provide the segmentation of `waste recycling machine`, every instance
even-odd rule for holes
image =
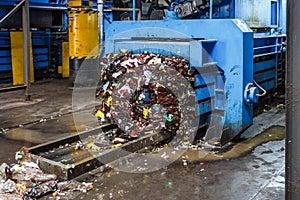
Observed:
[[[239,19],[200,19],[199,15],[195,17],[191,17],[195,12],[199,14],[198,3],[204,1],[173,1],[162,20],[114,21],[105,29],[105,53],[117,53],[126,50],[139,54],[146,51],[156,54],[179,56],[189,59],[191,67],[200,73],[194,77],[194,83],[193,87],[196,93],[197,111],[199,118],[199,127],[209,127],[202,136],[205,141],[214,145],[223,145],[235,137],[252,124],[253,118],[253,105],[259,102],[259,97],[276,90],[283,84],[284,78],[285,36],[282,32],[282,23],[279,17],[285,15],[278,12],[280,6],[284,5],[285,1],[276,1],[276,8],[273,1],[262,1],[261,5],[265,3],[270,7],[269,20],[263,21],[264,17],[246,20]],[[247,7],[246,2],[236,0],[234,5],[231,1],[226,1],[236,16],[242,15],[241,9],[254,9],[260,2],[255,1]],[[221,10],[210,9],[210,18]],[[234,14],[228,14],[229,18]]]

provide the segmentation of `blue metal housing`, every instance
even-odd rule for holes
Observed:
[[[127,49],[138,53],[145,50],[149,50],[154,53],[169,53],[189,58],[191,67],[195,68],[201,73],[195,79],[195,89],[198,105],[198,113],[200,116],[200,126],[204,123],[211,123],[210,128],[206,134],[206,139],[215,142],[226,143],[250,125],[251,125],[253,116],[253,105],[244,103],[244,90],[246,85],[253,82],[253,31],[241,20],[223,20],[176,20],[113,22],[106,31],[106,53],[117,53],[122,49]],[[161,38],[169,39],[166,42],[154,41]],[[132,40],[135,38],[144,38],[141,40]]]
[[[286,14],[285,9],[287,0],[255,0],[251,1],[237,0],[224,0],[219,4],[214,6],[211,10],[212,18],[217,20],[207,20],[208,14],[192,16],[193,20],[181,20],[176,12],[167,12],[164,20],[158,21],[146,21],[114,22],[105,28],[106,41],[105,45],[107,53],[117,53],[121,49],[127,49],[137,53],[148,50],[154,53],[179,55],[190,59],[191,67],[195,68],[202,74],[195,77],[195,91],[198,104],[198,114],[201,116],[199,126],[210,124],[205,136],[206,140],[223,144],[239,134],[252,123],[253,115],[253,104],[259,101],[258,95],[263,91],[257,88],[257,84],[268,92],[275,90],[280,85],[284,85],[285,46],[284,48],[286,25]],[[178,42],[177,38],[191,39],[190,41]],[[161,42],[159,38],[169,38],[169,42]],[[231,20],[221,20],[228,18],[240,18]],[[133,38],[144,38],[139,40]],[[152,40],[157,37],[157,41]],[[206,70],[210,68],[216,70]]]

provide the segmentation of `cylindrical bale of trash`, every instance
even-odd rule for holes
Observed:
[[[123,138],[122,143],[142,136],[146,133],[157,131],[169,134],[171,138],[178,133],[181,116],[181,110],[186,108],[181,108],[179,104],[180,99],[171,91],[179,89],[172,83],[180,80],[169,80],[160,74],[169,73],[171,68],[176,75],[185,77],[188,82],[193,78],[198,71],[190,69],[189,60],[179,56],[157,55],[146,52],[140,54],[136,54],[129,52],[124,52],[116,56],[105,66],[101,69],[100,86],[96,95],[99,100],[99,105],[96,109],[95,114],[100,123],[116,123],[122,131],[112,134],[109,140],[119,143],[114,138]]]

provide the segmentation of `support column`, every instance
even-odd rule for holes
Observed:
[[[213,18],[212,14],[213,16],[213,0],[210,0],[209,6],[210,4],[209,13],[209,19],[212,19]]]
[[[133,21],[137,20],[136,19],[136,0],[131,1],[133,2],[132,6],[133,4],[132,8],[133,16]]]
[[[286,96],[286,103],[287,111],[286,115],[287,121],[286,154],[286,200],[295,200],[299,199],[300,195],[300,128],[300,79],[300,55],[299,57],[300,49],[300,11],[300,0],[289,0],[287,4],[287,57]]]
[[[24,84],[26,88],[25,89],[25,99],[26,101],[30,100],[31,96],[30,89],[30,25],[29,6],[29,0],[25,0],[25,2],[22,8],[22,17],[23,37],[23,45],[24,45],[23,49],[23,53],[24,73]]]

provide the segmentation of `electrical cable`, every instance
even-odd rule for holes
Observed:
[[[267,91],[262,87],[254,80],[253,79],[254,84],[261,90],[264,92],[261,94],[257,94],[258,97],[262,97],[266,95],[267,93]]]

